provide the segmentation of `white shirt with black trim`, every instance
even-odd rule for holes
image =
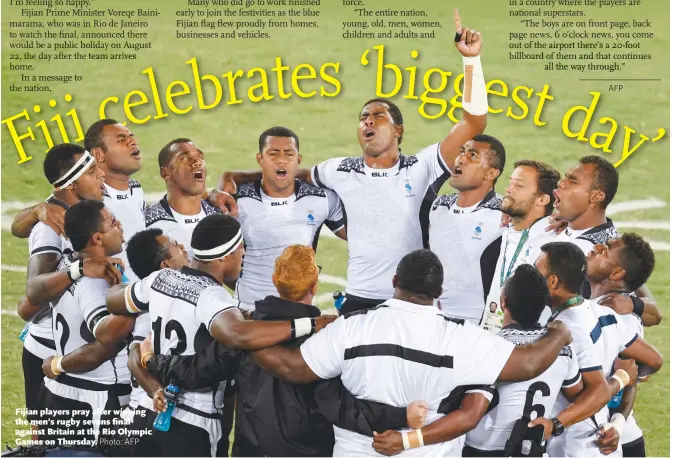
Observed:
[[[275,267],[275,261],[285,248],[292,245],[305,245],[317,248],[319,234],[323,224],[336,233],[344,227],[344,218],[341,203],[337,195],[332,191],[319,188],[296,179],[294,193],[286,198],[271,198],[263,192],[260,181],[246,184],[238,188],[237,199],[239,214],[238,219],[241,225],[246,251],[241,274],[237,280],[235,297],[241,302],[240,306],[252,311],[256,301],[261,300],[270,295],[278,296],[278,292],[272,281],[272,277]]]
[[[191,243],[192,234],[194,229],[200,220],[213,213],[222,213],[219,209],[211,204],[207,200],[202,200],[200,214],[192,215],[183,215],[176,212],[169,206],[166,194],[160,201],[156,202],[145,209],[145,222],[147,228],[157,228],[162,229],[163,233],[183,245],[188,254],[190,261],[193,256],[193,250]]]
[[[106,298],[110,285],[103,279],[84,277],[80,277],[64,293],[59,300],[53,307],[53,331],[57,355],[64,356],[69,354],[81,347],[95,341],[96,328],[100,321],[110,314],[106,307]],[[85,373],[67,373],[69,377],[76,378],[107,385],[118,384],[130,384],[130,372],[128,368],[128,355],[126,345],[114,357],[100,364],[97,368]],[[73,259],[61,261],[59,268],[65,268]],[[51,381],[45,377],[45,383],[59,383],[58,379]]]
[[[496,400],[497,404],[483,417],[475,429],[467,433],[465,445],[484,451],[504,450],[516,422],[523,417],[534,419],[540,417],[548,417],[557,398],[563,388],[569,388],[579,383],[581,379],[577,357],[570,346],[566,346],[561,351],[555,362],[539,376],[529,381],[496,384],[497,393]],[[514,323],[501,329],[499,335],[509,342],[519,346],[534,342],[546,334],[546,330],[540,327],[526,328]]]
[[[571,346],[578,359],[580,373],[599,371],[604,374],[603,366],[606,359],[605,346],[605,334],[604,329],[600,324],[595,302],[585,299],[582,303],[563,310],[555,319],[563,321],[567,326],[573,338]],[[593,442],[597,439],[593,434],[599,426],[607,422],[607,409],[603,409],[593,416],[566,429],[561,436],[550,438],[547,449],[550,456],[600,456],[599,448]],[[549,418],[554,418],[571,403],[563,395],[559,395]]]
[[[189,356],[199,352],[213,340],[209,330],[213,319],[222,312],[236,307],[234,300],[226,289],[207,273],[184,266],[181,270],[165,269],[152,273],[144,279],[128,286],[126,293],[127,308],[137,313],[149,312],[153,335],[153,350],[156,354]],[[196,391],[183,391],[173,416],[183,421],[189,413],[213,419],[223,404],[224,383],[217,387]],[[141,404],[151,409],[151,400],[147,396]]]
[[[374,169],[366,166],[363,157],[337,158],[330,159],[312,168],[312,182],[321,187],[334,190],[343,203],[347,221],[349,255],[346,293],[357,298],[383,300],[393,297],[392,281],[397,265],[403,256],[426,245],[428,237],[428,212],[442,185],[450,176],[449,167],[444,163],[438,143],[429,146],[413,156],[400,155],[398,163],[389,169]]]
[[[24,342],[26,350],[43,359],[56,354],[52,325],[51,309],[47,309],[36,316],[30,326],[29,332]],[[29,238],[29,254],[31,258],[43,254],[52,253],[59,257],[72,251],[72,246],[70,242],[63,237],[58,235],[52,228],[42,222],[38,222],[31,231]]]
[[[643,433],[637,423],[632,411],[627,419],[620,438],[620,445],[626,445],[643,437]],[[632,313],[628,315],[621,315],[622,318],[631,329],[635,330],[640,338],[644,338],[644,328],[640,317]]]
[[[134,234],[145,229],[144,211],[145,207],[144,192],[139,182],[130,178],[128,190],[118,190],[113,188],[106,184],[104,186],[106,191],[103,197],[103,201],[108,209],[112,212],[117,220],[121,223],[125,240],[128,242]],[[126,251],[126,242],[120,255],[126,267],[125,273],[131,282],[138,279],[130,267]]]
[[[477,326],[480,322],[485,304],[485,293],[489,290],[499,254],[500,242],[504,229],[501,225],[502,214],[500,208],[502,197],[491,191],[482,201],[468,208],[462,208],[457,205],[458,194],[444,195],[436,199],[431,208],[429,220],[429,247],[440,258],[444,271],[443,291],[438,303],[439,308],[447,315],[468,320]]]
[[[499,254],[486,303],[488,310],[493,303],[499,316],[497,321],[486,322],[487,314],[485,314],[481,324],[496,332],[500,329],[503,314],[500,305],[502,286],[510,276],[514,274],[517,267],[524,264],[534,265],[536,258],[530,255],[536,248],[552,240],[552,235],[544,230],[549,224],[547,218],[542,218],[533,224],[528,230],[528,235],[517,255],[516,251],[526,230],[516,231],[511,224],[503,233]]]
[[[432,306],[424,306],[394,299],[390,299],[374,309],[344,315],[307,340],[300,348],[304,361],[318,377],[325,379],[341,376],[344,386],[358,398],[376,401],[399,407],[407,406],[412,401],[422,399],[429,404],[426,424],[442,417],[438,410],[456,388],[468,385],[493,385],[514,349],[514,345],[498,336],[490,334],[468,322],[448,317]],[[334,456],[351,456],[358,455],[379,456],[372,446],[372,438],[335,427],[335,440]],[[459,440],[403,451],[399,456],[461,456]]]

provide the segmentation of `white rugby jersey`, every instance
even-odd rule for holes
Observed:
[[[504,229],[501,225],[502,213],[499,208],[503,198],[491,190],[482,201],[468,208],[462,208],[457,205],[457,194],[439,196],[432,205],[429,218],[429,247],[438,257],[443,265],[444,273],[443,291],[438,306],[447,315],[468,320],[476,325],[480,323],[485,303],[485,296],[490,287],[499,254],[501,238]]]
[[[446,316],[435,307],[419,305],[395,299],[390,299],[375,308],[342,316],[306,341],[300,348],[304,360],[314,373],[324,380],[340,376],[346,389],[359,398],[401,407],[421,398],[429,404],[426,425],[443,416],[437,412],[456,388],[469,385],[492,385],[499,376],[515,345],[468,322]],[[359,455],[380,456],[372,447],[372,438],[336,427],[334,456],[354,456]],[[399,456],[460,456],[462,448],[459,439],[434,445],[403,451]]]
[[[105,191],[103,201],[108,209],[112,212],[117,220],[121,223],[125,240],[127,243],[134,234],[145,229],[145,220],[143,212],[145,208],[144,192],[139,182],[130,178],[128,190],[117,190],[104,183]],[[126,242],[120,255],[126,267],[125,273],[131,282],[138,279],[130,267],[126,252]]]
[[[620,438],[620,444],[623,445],[628,444],[643,437],[643,432],[639,427],[633,414],[633,409],[627,419]],[[627,315],[622,315],[621,317],[631,329],[635,330],[639,337],[644,338],[644,329],[641,318],[634,314]]]
[[[147,336],[151,330],[151,320],[148,313],[144,313],[137,316],[132,334],[133,342],[142,342]],[[149,399],[148,395],[131,374],[131,384],[132,388],[129,400],[129,407],[133,409],[140,405],[144,399]]]
[[[163,233],[183,245],[188,254],[190,261],[193,256],[193,249],[191,245],[191,239],[193,231],[199,221],[209,215],[215,213],[222,213],[219,209],[206,200],[202,200],[200,213],[196,215],[181,215],[171,208],[167,200],[167,194],[160,201],[156,202],[145,209],[145,222],[147,228],[157,228],[162,229]]]
[[[79,277],[64,293],[59,300],[53,307],[53,331],[57,355],[64,356],[87,344],[95,341],[95,330],[98,323],[109,314],[106,307],[106,296],[110,287],[106,280],[97,278]],[[66,374],[70,377],[107,385],[116,384],[130,384],[130,373],[127,365],[128,357],[126,345],[122,344],[120,350],[114,358],[105,361],[98,367],[88,372],[79,374],[73,373]],[[72,261],[72,254],[60,260],[59,269],[67,268]]]
[[[504,450],[516,422],[525,416],[532,420],[539,417],[548,417],[556,400],[557,396],[562,396],[561,389],[571,387],[579,383],[581,379],[577,358],[570,346],[566,346],[561,351],[555,362],[544,372],[540,376],[528,381],[508,383],[503,382],[496,385],[498,395],[495,407],[486,414],[475,429],[467,433],[465,444],[474,448],[485,451]],[[502,329],[499,334],[504,339],[517,345],[525,345],[536,341],[546,334],[546,330],[540,327],[532,328],[525,328],[518,324],[510,324]]]
[[[440,153],[438,142],[411,156],[400,155],[398,163],[389,169],[379,169],[366,167],[363,156],[330,159],[312,168],[312,182],[321,187],[334,190],[343,203],[347,221],[349,255],[346,293],[359,298],[384,300],[394,296],[392,281],[397,265],[404,255],[428,245],[428,215],[430,208],[442,185],[450,177],[450,172]]]
[[[26,350],[43,359],[55,354],[56,350],[53,334],[52,323],[52,314],[50,309],[46,309],[45,311],[38,314],[31,323],[29,332],[24,342]],[[72,252],[72,246],[68,240],[58,234],[50,227],[42,222],[38,222],[31,231],[28,242],[29,248],[29,254],[31,258],[38,255],[48,253],[53,253],[59,256]],[[46,202],[52,203],[67,208],[67,206],[51,196]]]
[[[598,370],[603,374],[603,365],[606,358],[605,349],[605,333],[613,331],[607,327],[602,326],[596,311],[596,304],[591,300],[585,299],[582,303],[564,310],[554,319],[563,321],[569,329],[573,339],[571,346],[577,357],[581,373]],[[593,416],[566,429],[561,436],[550,438],[547,449],[549,456],[600,456],[599,448],[593,442],[597,439],[593,434],[599,426],[607,422],[607,409],[602,409]],[[571,403],[563,395],[559,395],[553,408],[550,418],[555,417]]]
[[[270,295],[278,296],[277,290],[271,279],[275,268],[275,261],[285,248],[294,244],[312,246],[317,249],[318,237],[323,223],[333,232],[337,232],[344,227],[344,219],[340,200],[334,192],[316,187],[295,179],[295,191],[292,196],[285,198],[271,198],[263,192],[260,181],[246,184],[238,188],[237,201],[239,212],[238,220],[241,225],[246,251],[241,274],[237,280],[235,297],[240,301],[243,308],[254,310],[255,301],[261,300]]]
[[[156,354],[189,356],[197,353],[213,340],[209,330],[210,324],[219,313],[235,307],[234,299],[214,278],[204,272],[184,266],[181,270],[165,269],[154,272],[145,278],[128,286],[126,295],[128,308],[138,313],[149,312],[153,336],[153,349]],[[172,416],[183,421],[188,421],[189,413],[207,418],[217,418],[217,412],[223,406],[224,383],[218,387],[195,391],[185,391],[180,393],[180,400]]]
[[[544,230],[548,225],[547,217],[537,220],[528,230],[516,231],[511,225],[503,232],[499,254],[486,303],[481,325],[493,332],[498,332],[502,325],[503,314],[500,305],[500,299],[502,288],[507,279],[513,274],[518,266],[524,264],[534,264],[537,257],[533,257],[532,253],[538,247],[552,240],[553,236]],[[490,313],[490,306],[494,302],[496,306],[496,315]],[[527,231],[527,236],[525,240],[521,241]]]

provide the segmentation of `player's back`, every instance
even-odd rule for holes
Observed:
[[[357,397],[401,407],[419,399],[425,400],[429,406],[427,424],[443,416],[439,412],[456,388],[469,385],[490,385],[494,383],[512,351],[513,345],[467,322],[447,317],[431,305],[424,306],[391,298],[383,304],[364,313],[358,312],[343,316],[326,328],[326,334],[318,333],[302,345],[302,353],[309,366],[322,378],[330,378],[340,374],[345,387]],[[371,446],[371,438],[335,427],[335,456],[361,454],[376,456],[376,452]],[[461,452],[452,441],[412,451],[408,450],[402,454],[443,455]]]
[[[212,289],[223,289],[214,278],[204,273],[184,266],[181,270],[165,269],[152,273],[142,283],[150,285],[148,304],[153,336],[152,346],[155,353],[166,355],[192,355],[200,351],[213,340],[207,328],[196,316],[196,309],[200,299],[208,300],[207,296]],[[203,416],[215,413],[222,407],[223,391],[219,386],[202,390],[182,392],[176,413],[181,407],[188,411],[196,411]]]
[[[581,381],[577,359],[570,346],[566,346],[562,350],[555,362],[539,376],[528,381],[508,383],[497,383],[497,392],[490,410],[481,420],[475,429],[467,433],[465,445],[482,451],[503,451],[517,421],[524,417],[530,420],[540,417],[548,417],[562,388],[570,388]],[[516,345],[525,345],[536,341],[547,332],[541,327],[525,328],[517,324],[513,324],[504,327],[499,333],[500,336]]]

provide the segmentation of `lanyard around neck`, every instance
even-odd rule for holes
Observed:
[[[582,302],[584,300],[584,296],[578,295],[568,300],[556,311],[552,314],[548,321],[548,323],[554,321],[558,315],[572,306]]]
[[[520,253],[520,252],[528,238],[530,228],[524,229],[524,231],[514,253],[507,271],[505,275],[505,267],[506,261],[507,249],[509,242],[509,237],[507,237],[503,255],[503,259],[500,276],[500,287],[502,288],[505,282],[511,275],[514,266]]]

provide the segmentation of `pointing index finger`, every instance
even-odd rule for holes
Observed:
[[[456,30],[459,34],[462,30],[462,28],[461,21],[458,8],[454,8],[454,22]]]

